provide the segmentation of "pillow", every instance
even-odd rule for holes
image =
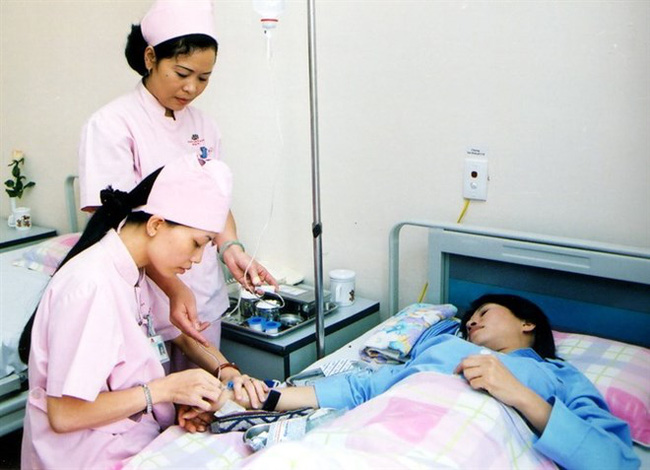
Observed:
[[[572,364],[591,380],[607,402],[613,415],[629,423],[633,440],[641,445],[650,446],[650,350],[639,346],[588,335],[553,331],[558,355]]]
[[[21,257],[13,262],[13,266],[21,266],[33,270],[46,273],[51,276],[65,256],[78,240],[81,234],[79,233],[70,233],[51,238],[32,247],[25,251]]]

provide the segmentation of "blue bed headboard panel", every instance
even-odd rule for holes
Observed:
[[[571,239],[563,239],[526,233],[423,222],[404,222],[397,225],[391,233],[389,268],[390,299],[389,308],[397,310],[399,247],[399,230],[408,224],[429,229],[427,303],[453,303],[462,312],[466,311],[471,301],[486,293],[510,293],[520,295],[538,304],[547,315],[554,329],[595,335],[650,347],[650,250]]]

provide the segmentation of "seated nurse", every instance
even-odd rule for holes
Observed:
[[[165,276],[174,276],[190,269],[201,260],[205,248],[225,226],[231,199],[231,173],[223,162],[203,160],[194,154],[177,159],[151,174],[129,193],[106,189],[101,192],[102,204],[90,220],[84,232],[46,287],[34,319],[29,362],[29,395],[26,408],[21,468],[111,468],[136,454],[175,420],[175,404],[207,410],[219,399],[223,386],[216,377],[202,369],[191,369],[165,376],[161,360],[164,349],[151,316],[149,282],[145,276],[145,269],[152,266]]]
[[[271,392],[277,410],[289,410],[305,406],[343,409],[352,408],[382,393],[409,375],[425,371],[461,374],[473,389],[485,391],[499,401],[516,409],[537,435],[531,446],[564,468],[638,468],[639,462],[633,451],[629,428],[626,423],[611,415],[604,400],[588,379],[573,366],[557,358],[551,328],[543,311],[535,304],[518,296],[497,294],[489,294],[476,299],[461,322],[461,331],[465,339],[449,334],[436,335],[434,329],[427,330],[413,347],[410,361],[401,365],[386,365],[372,374],[358,373],[338,375],[319,380],[313,386],[282,388]],[[195,420],[192,414],[179,415],[180,424]],[[221,396],[217,406],[229,397],[227,392]]]

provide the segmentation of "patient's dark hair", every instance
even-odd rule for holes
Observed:
[[[177,57],[179,55],[190,54],[198,50],[210,49],[214,49],[215,53],[218,51],[218,44],[216,40],[210,36],[202,34],[192,34],[170,39],[154,46],[155,55],[158,60]],[[132,25],[125,49],[125,56],[130,67],[143,77],[148,75],[148,71],[145,65],[144,56],[145,49],[148,45],[143,36],[140,25]]]
[[[546,316],[539,306],[524,298],[516,295],[506,294],[486,294],[473,301],[461,320],[460,329],[463,338],[467,338],[467,323],[475,311],[482,306],[489,303],[498,304],[508,309],[519,319],[526,321],[535,325],[534,332],[534,339],[532,347],[541,357],[551,359],[557,359],[555,344],[550,324]]]
[[[132,212],[133,209],[146,204],[153,185],[162,168],[152,173],[144,179],[129,193],[114,189],[110,186],[100,192],[102,205],[98,208],[89,220],[84,230],[76,244],[70,250],[57,268],[55,273],[71,259],[92,246],[102,239],[110,229],[116,229],[122,220],[132,223],[141,224],[147,222],[151,215],[144,212]],[[18,351],[20,359],[27,365],[31,343],[31,336],[36,310],[31,316],[24,328],[19,341]]]

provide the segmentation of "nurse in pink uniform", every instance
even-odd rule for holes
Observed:
[[[79,168],[81,204],[84,209],[91,211],[99,205],[98,195],[100,190],[110,183],[117,189],[128,191],[154,170],[189,151],[201,152],[206,158],[221,159],[220,134],[214,120],[189,104],[207,87],[216,60],[217,46],[211,1],[157,0],[139,25],[133,25],[125,51],[128,62],[143,78],[134,91],[108,104],[93,114],[84,126],[79,150],[80,164]],[[223,273],[218,262],[219,256],[238,281],[250,290],[263,283],[278,285],[270,273],[245,253],[243,245],[237,240],[235,220],[229,212],[224,230],[216,236],[214,245],[207,246],[203,262],[192,271],[172,279],[160,277],[154,270],[146,272],[166,294],[157,296],[166,317],[170,309],[167,298],[171,299],[171,322],[188,335],[178,337],[180,332],[169,324],[160,331],[166,341],[179,337],[185,342],[192,341],[187,336],[218,347],[220,342],[220,318],[229,306]],[[174,359],[176,365],[171,370],[181,370],[189,365]]]
[[[165,376],[161,361],[164,351],[151,314],[149,281],[144,270],[153,267],[164,277],[172,277],[198,266],[207,248],[226,225],[231,200],[231,174],[225,164],[217,160],[205,161],[195,154],[177,159],[151,175],[128,194],[108,188],[102,191],[102,204],[90,220],[82,236],[47,286],[35,316],[29,362],[29,395],[26,410],[22,451],[22,468],[111,468],[136,454],[175,420],[175,404],[207,409],[220,397],[223,387],[219,379],[203,369],[190,369]],[[225,359],[213,350],[214,369]]]

